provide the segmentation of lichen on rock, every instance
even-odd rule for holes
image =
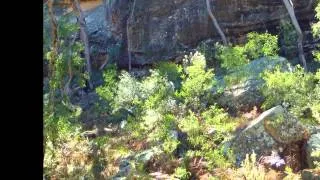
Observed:
[[[250,123],[247,127],[231,140],[231,146],[237,158],[237,165],[245,158],[246,154],[250,154],[254,151],[257,155],[259,157],[263,155],[270,155],[274,150],[275,152],[279,151],[292,143],[303,140],[305,135],[306,128],[295,118],[286,111],[283,107],[279,105],[268,110],[264,112],[257,118]],[[280,121],[279,121],[278,117],[281,117]]]

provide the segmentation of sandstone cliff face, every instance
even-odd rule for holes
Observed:
[[[220,42],[220,38],[215,30],[206,10],[206,4],[205,0],[137,0],[134,10],[133,19],[129,22],[130,44],[132,48],[133,56],[133,65],[138,64],[148,64],[155,61],[170,59],[175,57],[187,50],[193,48],[201,41],[210,38]],[[246,33],[253,31],[263,31],[267,30],[276,34],[279,24],[279,20],[287,16],[286,10],[281,0],[268,0],[264,1],[258,0],[211,0],[212,9],[220,25],[230,42],[243,42]],[[133,0],[117,0],[111,2],[110,6],[111,16],[109,19],[110,23],[110,28],[113,38],[122,43],[122,51],[121,64],[127,64],[125,48],[127,43],[126,22],[133,4]],[[314,16],[312,9],[307,9],[310,0],[293,0],[297,17],[303,29],[307,29]]]

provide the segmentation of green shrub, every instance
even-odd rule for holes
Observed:
[[[202,113],[202,118],[203,116],[204,122],[206,127],[212,130],[214,130],[215,133],[214,134],[215,141],[221,141],[226,137],[227,137],[229,133],[231,133],[236,125],[236,121],[235,123],[222,108],[219,108],[215,105],[211,106],[207,109],[207,110]]]
[[[80,163],[84,162],[76,156],[77,152],[87,158],[86,150],[87,144],[80,136],[80,124],[78,123],[79,117],[82,112],[82,108],[72,104],[69,97],[71,94],[66,87],[70,87],[71,91],[73,91],[72,87],[84,87],[87,74],[83,72],[84,61],[81,57],[81,53],[83,50],[83,45],[79,42],[71,43],[72,36],[75,36],[80,27],[75,23],[71,23],[70,16],[62,16],[57,20],[58,28],[58,43],[59,45],[56,56],[52,59],[52,52],[50,32],[50,28],[44,28],[44,60],[51,60],[54,62],[51,68],[54,69],[53,73],[48,76],[49,82],[49,94],[44,94],[43,109],[44,131],[44,147],[45,151],[44,156],[44,174],[54,179],[73,178],[85,177],[87,173],[89,178],[90,167]],[[80,143],[79,148],[83,145],[83,149],[78,149],[73,146],[76,143]],[[44,17],[45,23],[48,23],[48,17]],[[70,156],[66,157],[65,153],[70,153]],[[47,16],[46,11],[43,15]],[[45,12],[48,8],[44,8]],[[75,151],[74,155],[71,151]],[[67,147],[72,146],[72,148]]]
[[[230,86],[236,85],[240,83],[244,83],[244,82],[249,79],[248,78],[250,74],[251,73],[243,70],[239,70],[231,74],[229,74],[225,76],[224,75],[224,80],[225,82],[227,87],[232,87]]]
[[[87,177],[91,176],[90,171],[92,163],[86,163],[89,161],[88,154],[89,146],[88,142],[81,137],[80,134],[81,127],[77,122],[82,110],[80,107],[74,107],[74,109],[70,111],[68,107],[62,103],[55,103],[55,112],[51,112],[48,108],[48,104],[46,100],[44,103],[44,150],[45,148],[43,167],[44,165],[44,175],[51,178],[55,177],[59,179],[68,178],[77,178],[86,176]]]
[[[140,109],[150,109],[157,108],[162,101],[166,101],[168,97],[174,93],[174,85],[170,84],[166,77],[161,75],[158,70],[150,70],[151,75],[140,80],[137,79],[126,72],[122,72],[119,82],[117,84],[117,89],[116,94],[114,100],[114,109],[117,110],[122,108],[130,110],[135,109],[133,108]]]
[[[301,175],[297,174],[295,174],[291,168],[287,166],[285,167],[285,171],[284,171],[286,175],[283,179],[284,180],[301,180]]]
[[[313,118],[306,114],[309,110],[313,109],[317,109],[317,105],[320,101],[319,97],[319,80],[317,80],[315,75],[309,72],[305,72],[300,66],[296,66],[292,72],[282,72],[279,67],[272,71],[268,71],[264,72],[262,76],[265,81],[265,84],[262,89],[262,92],[266,99],[262,107],[265,109],[269,109],[273,106],[281,104],[284,102],[289,103],[290,107],[290,111],[299,117],[304,118]],[[316,117],[317,112],[314,112]]]
[[[208,108],[208,97],[210,97],[210,92],[215,83],[213,69],[206,69],[206,62],[204,56],[197,52],[185,58],[183,67],[168,63],[162,63],[158,65],[159,69],[150,70],[149,76],[138,79],[126,72],[122,72],[117,82],[116,76],[116,69],[110,69],[104,73],[105,83],[102,87],[97,89],[98,94],[106,100],[113,102],[112,110],[126,109],[132,112],[127,118],[127,122],[125,131],[131,134],[130,137],[136,138],[142,140],[147,141],[149,147],[155,147],[159,148],[169,156],[174,158],[174,153],[180,145],[184,145],[177,136],[177,132],[181,131],[187,135],[188,148],[194,150],[196,156],[202,156],[208,163],[210,168],[219,167],[230,167],[232,163],[231,153],[226,153],[217,146],[229,136],[235,124],[223,110],[214,105]],[[185,177],[181,170],[177,170],[177,174],[181,178]],[[177,83],[182,85],[180,89],[175,88]]]
[[[195,110],[200,109],[201,107],[200,103],[204,103],[208,100],[210,91],[215,83],[213,69],[206,69],[206,62],[204,56],[198,52],[194,54],[190,54],[190,56],[184,59],[184,73],[182,76],[183,81],[182,82],[182,86],[180,91],[177,95],[184,101],[186,105],[191,106]]]
[[[183,167],[179,167],[177,168],[176,168],[174,173],[173,176],[182,180],[184,180],[189,179],[189,178],[191,175],[191,173],[187,171],[187,169]]]
[[[221,67],[222,67],[228,70],[232,70],[237,69],[237,67],[241,66],[248,63],[249,61],[245,54],[245,50],[244,47],[238,46],[230,47],[217,44],[216,47],[217,51],[217,55],[216,57],[221,63]]]
[[[227,138],[234,129],[235,125],[223,110],[215,106],[211,106],[207,111],[203,112],[201,116],[198,116],[194,113],[190,111],[188,116],[183,118],[178,121],[178,126],[180,130],[188,135],[187,139],[191,147],[187,154],[188,158],[197,157],[202,157],[208,162],[209,168],[213,168],[218,167],[222,168],[231,166],[234,158],[233,154],[230,150],[226,152],[221,148],[218,148],[219,144]]]
[[[151,74],[148,77],[138,80],[125,72],[120,77],[117,88],[118,90],[115,99],[115,110],[120,109],[127,109],[132,110],[132,116],[129,116],[128,124],[126,129],[132,133],[134,137],[141,138],[147,137],[148,142],[157,142],[161,141],[166,143],[165,148],[174,149],[175,143],[179,142],[174,142],[170,139],[169,132],[174,129],[175,126],[173,122],[174,117],[169,113],[175,105],[174,96],[174,86],[168,81],[167,77],[160,74],[159,70],[155,70],[150,70]]]
[[[151,109],[149,109],[145,111],[144,112],[142,116],[142,120],[143,120],[141,124],[143,129],[147,130],[146,131],[154,129],[157,125],[158,126],[163,117],[162,116],[160,113],[155,110]]]
[[[175,90],[180,89],[181,85],[182,78],[181,80],[182,67],[181,66],[174,63],[168,62],[160,62],[157,66],[157,70],[158,70],[160,75],[167,78],[169,82],[170,81],[173,82]]]
[[[149,133],[148,137],[154,141],[160,141],[167,140],[171,140],[172,136],[170,132],[176,128],[175,120],[175,116],[171,114],[167,114],[162,116],[161,117],[152,127],[152,132]],[[150,128],[149,129],[150,131]]]
[[[316,37],[320,37],[320,2],[318,2],[316,7],[315,9],[316,13],[315,16],[318,21],[314,24],[313,25],[312,27],[313,33]]]
[[[222,149],[215,149],[213,150],[209,150],[205,151],[205,155],[204,153],[205,159],[209,160],[208,161],[208,166],[210,169],[217,168],[228,168],[232,166],[234,164],[234,160],[233,159],[235,158],[232,151],[230,150],[227,151],[227,153],[224,153]]]
[[[318,2],[315,10],[316,11],[316,15],[315,16],[317,20],[317,22],[312,25],[312,29],[314,37],[319,38],[320,38],[320,2]],[[315,51],[313,52],[315,57],[315,60],[320,61],[320,51],[316,50],[318,51]],[[317,45],[318,49],[320,46],[318,45]]]
[[[178,125],[181,130],[186,133],[187,133],[190,138],[196,137],[200,135],[201,135],[202,131],[201,125],[196,116],[192,111],[189,111],[189,115],[184,118],[183,118],[180,120]],[[192,143],[196,145],[198,144],[194,143]]]
[[[272,35],[268,33],[259,34],[255,32],[252,32],[247,34],[248,41],[244,46],[247,57],[252,60],[255,59],[262,57],[275,56],[279,55],[278,54],[279,49],[278,44],[278,36],[276,35]]]
[[[263,180],[266,178],[266,174],[264,169],[262,166],[258,166],[257,163],[256,159],[256,155],[257,154],[253,153],[250,155],[247,154],[245,159],[241,164],[242,168],[237,170],[239,175],[243,176],[247,179],[258,180]]]
[[[315,75],[315,79],[316,83],[313,93],[313,101],[311,101],[311,109],[313,118],[318,122],[319,125],[320,123],[320,102],[319,104],[320,96],[320,70],[319,68]]]
[[[278,43],[278,37],[270,34],[266,33],[259,34],[255,32],[252,32],[247,34],[248,39],[247,43],[243,45],[231,46],[225,46],[217,44],[215,46],[216,52],[216,57],[221,63],[221,67],[232,71],[237,70],[237,68],[248,63],[252,60],[262,57],[277,56],[279,50]]]
[[[96,91],[99,96],[103,99],[107,101],[108,105],[107,110],[107,112],[109,112],[113,109],[111,107],[114,102],[114,100],[116,93],[117,81],[118,83],[117,74],[117,69],[115,65],[111,65],[106,68],[105,69],[103,73],[104,84],[101,86],[96,88]]]
[[[164,152],[168,153],[169,154],[173,153],[177,148],[180,143],[180,141],[176,139],[170,137],[166,139],[165,139],[162,145],[163,147]]]
[[[159,71],[157,70],[149,70],[151,71],[151,75],[147,77],[141,82],[140,86],[140,90],[142,98],[145,99],[144,108],[153,109],[151,108],[156,108],[160,105],[162,101],[164,101],[169,97],[174,95],[174,85],[169,82],[166,76],[161,75]]]
[[[78,136],[74,137],[65,137],[65,142],[60,144],[59,146],[53,146],[52,143],[48,143],[45,150],[44,163],[44,176],[48,178],[67,179],[75,179],[84,178],[93,179],[94,175],[92,171],[92,168],[94,164],[90,156],[90,151],[91,147],[89,141],[82,138]]]
[[[54,77],[50,77],[50,89],[63,89],[69,79],[69,70],[71,70],[73,78],[71,83],[75,83],[81,87],[85,87],[85,80],[88,79],[87,74],[82,72],[82,68],[84,67],[85,61],[81,57],[80,53],[84,50],[83,44],[79,42],[74,42],[72,45],[70,37],[75,36],[80,27],[77,23],[71,23],[71,15],[65,15],[57,19],[58,31],[58,39],[59,39],[58,43],[59,45],[57,51],[57,56],[54,60]],[[44,38],[44,60],[50,61],[52,52],[51,42],[51,38],[49,34],[50,32],[50,28],[44,30]],[[71,61],[70,68],[67,61]]]
[[[116,95],[114,99],[114,110],[118,110],[121,108],[127,109],[128,110],[132,110],[135,106],[135,105],[139,104],[141,100],[140,88],[140,83],[133,77],[127,72],[123,71],[120,76],[119,79],[120,79],[117,85],[117,91]]]
[[[126,118],[127,123],[124,128],[127,131],[125,132],[130,132],[131,137],[134,138],[140,139],[145,138],[145,133],[143,128],[140,123],[142,123],[138,120],[141,120],[132,116],[128,116],[127,119]]]
[[[51,141],[54,145],[64,141],[64,139],[75,134],[80,127],[78,123],[78,121],[79,117],[82,112],[82,111],[81,107],[76,106],[68,104],[67,101],[61,100],[60,104],[56,102],[54,112],[52,112],[50,108],[49,110],[48,94],[47,94],[45,95],[44,96],[43,117],[44,123],[44,133],[45,143]]]
[[[217,143],[220,143],[223,139],[225,137],[234,130],[235,124],[228,116],[226,112],[225,113],[223,109],[221,109],[216,106],[210,106],[210,108],[202,113],[200,117],[191,111],[189,111],[189,115],[181,119],[178,124],[179,128],[184,132],[187,133],[190,138],[191,144],[197,145],[206,142],[199,142],[203,139],[196,139],[203,135],[205,138],[209,138],[214,141],[221,140]],[[209,131],[213,131],[214,135],[210,135]]]
[[[295,48],[298,36],[296,31],[290,20],[291,19],[284,19],[286,20],[281,20],[280,25],[280,31],[282,35],[283,41],[283,45],[287,47],[294,46]]]

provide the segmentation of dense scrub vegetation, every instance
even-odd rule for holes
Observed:
[[[312,26],[312,28],[314,36],[319,38],[320,36],[320,3],[318,3],[315,10],[316,10],[316,15],[315,15],[317,20],[319,20],[314,24]],[[320,53],[319,51],[315,51],[314,54],[316,60],[320,61]],[[319,45],[318,46],[319,48]]]
[[[217,60],[218,58],[221,62],[221,66],[227,69],[232,69],[247,63],[251,60],[258,59],[256,58],[264,57],[277,56],[278,54],[279,49],[278,44],[278,37],[270,34],[269,33],[259,34],[255,32],[251,32],[253,33],[248,33],[247,37],[248,41],[245,45],[241,46],[237,45],[233,47],[217,46],[218,51],[218,55]],[[239,59],[235,61],[235,57]]]
[[[269,171],[257,165],[256,154],[247,155],[246,159],[241,163],[241,168],[235,165],[236,158],[231,148],[224,146],[238,132],[237,128],[243,125],[243,118],[230,116],[225,109],[218,104],[216,100],[224,91],[226,87],[219,84],[213,64],[208,65],[212,59],[219,62],[220,66],[227,72],[238,72],[236,76],[225,75],[224,79],[231,86],[245,81],[248,76],[247,72],[241,72],[240,68],[259,58],[266,57],[276,60],[279,51],[278,36],[267,33],[248,33],[246,44],[225,46],[218,44],[211,47],[215,51],[195,52],[185,56],[181,65],[170,62],[160,62],[150,69],[147,76],[140,77],[134,76],[132,72],[121,70],[115,65],[110,63],[104,69],[103,76],[104,84],[94,89],[99,98],[94,107],[97,114],[106,114],[102,119],[103,128],[97,127],[97,132],[88,132],[80,121],[80,116],[85,110],[71,101],[86,86],[88,77],[81,54],[83,50],[83,44],[75,40],[79,29],[78,25],[70,23],[66,16],[57,20],[58,26],[58,45],[57,54],[53,55],[52,42],[48,30],[44,30],[44,59],[55,63],[50,67],[54,72],[49,74],[44,84],[44,177],[51,179],[96,179],[125,176],[131,179],[152,178],[152,173],[157,172],[168,174],[167,178],[188,179],[206,174],[213,179],[234,179],[238,178],[255,179],[263,179],[272,175],[273,170]],[[265,98],[261,108],[266,110],[278,105],[283,105],[304,124],[314,126],[320,126],[320,70],[313,72],[307,72],[300,66],[288,65],[288,69],[278,68],[264,71],[261,75],[264,83],[260,90]],[[287,166],[285,170],[286,179],[293,179],[299,177]],[[315,37],[320,37],[319,21],[312,26]],[[316,17],[320,19],[320,4],[318,3]],[[320,60],[319,51],[314,51],[315,59]],[[45,15],[44,23],[49,23],[49,17]],[[127,172],[123,171],[123,167],[128,167]],[[320,168],[318,161],[315,169]],[[320,156],[318,151],[315,156]],[[93,139],[90,135],[94,134]]]
[[[319,123],[319,112],[320,93],[319,88],[320,82],[319,75],[320,71],[316,72],[316,74],[305,72],[303,70],[300,66],[297,66],[289,72],[281,72],[279,68],[274,71],[266,71],[263,75],[264,80],[266,81],[265,85],[263,89],[263,93],[266,98],[263,107],[267,109],[277,104],[286,103],[291,106],[288,109],[298,117],[303,118],[303,117],[307,118],[310,122],[315,121],[315,123]]]

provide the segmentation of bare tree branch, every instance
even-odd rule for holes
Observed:
[[[54,0],[48,0],[47,4],[48,6],[48,11],[50,19],[51,29],[51,39],[52,43],[51,47],[52,49],[51,56],[49,60],[49,69],[48,67],[49,72],[48,74],[50,79],[52,80],[55,76],[55,61],[57,57],[58,53],[58,32],[57,25],[58,27],[57,21],[54,14],[53,9],[53,4]],[[52,90],[50,87],[49,97],[51,112],[54,112],[54,98],[55,90],[54,86]]]
[[[283,0],[283,2],[288,12],[292,22],[295,28],[298,35],[297,45],[298,47],[299,59],[302,64],[306,72],[307,70],[306,59],[305,59],[303,47],[303,33],[297,20],[291,0]]]
[[[69,96],[71,93],[70,85],[73,78],[72,63],[72,47],[75,42],[76,38],[76,34],[69,45],[69,51],[68,66],[68,70],[69,78],[66,84],[65,85],[64,91],[66,96]]]
[[[88,82],[89,84],[90,89],[94,88],[93,87],[91,80],[92,69],[91,68],[90,51],[90,49],[88,37],[86,29],[86,24],[84,14],[81,8],[80,4],[78,0],[73,0],[73,7],[76,12],[78,12],[79,21],[80,27],[80,36],[84,44],[85,48],[85,56],[87,63],[87,69],[89,76]]]
[[[224,33],[223,32],[220,27],[215,17],[212,12],[210,2],[210,0],[206,0],[206,4],[208,13],[214,25],[214,26],[218,32],[222,40],[224,45],[226,46],[228,45],[227,40]]]

